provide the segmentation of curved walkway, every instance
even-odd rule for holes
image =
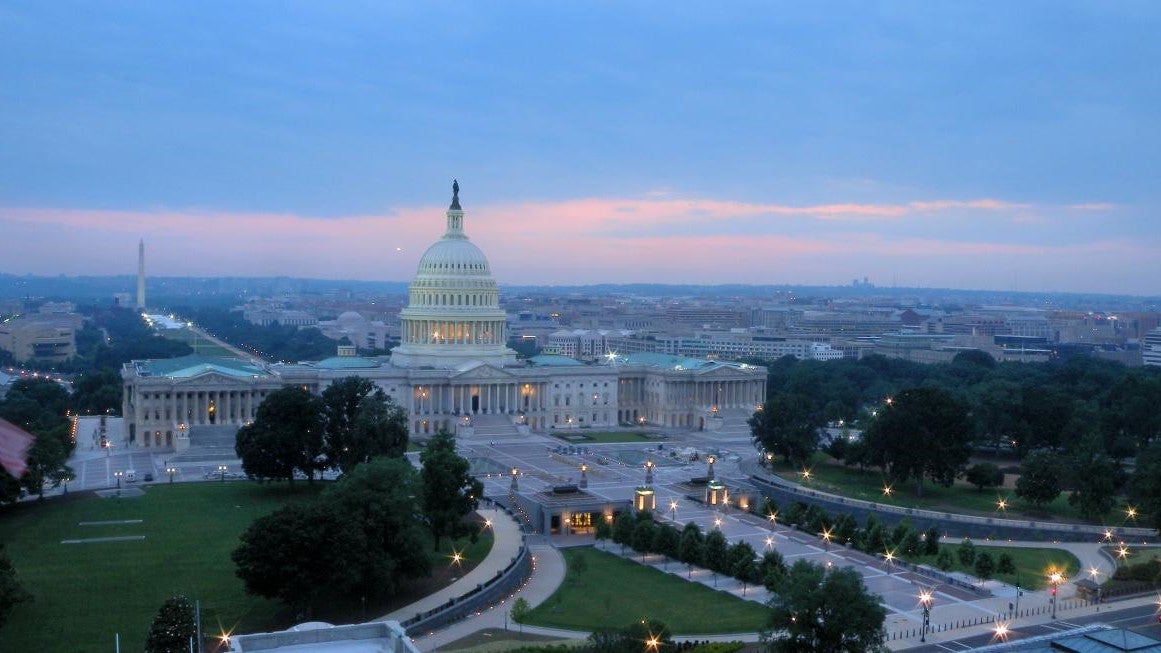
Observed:
[[[498,573],[505,569],[519,553],[522,540],[522,534],[518,524],[504,511],[497,509],[480,509],[476,512],[490,522],[493,533],[493,545],[485,559],[468,573],[453,583],[426,597],[375,620],[405,621],[418,613],[425,612],[442,605],[473,590],[479,585],[496,577]]]

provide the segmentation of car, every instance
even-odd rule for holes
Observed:
[[[146,473],[144,476],[144,482],[152,482],[154,479],[154,475],[151,473]]]

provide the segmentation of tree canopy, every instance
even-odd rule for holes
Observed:
[[[408,429],[405,411],[370,380],[362,377],[348,377],[331,383],[321,394],[322,425],[324,436],[324,452],[327,467],[348,473],[357,465],[379,455],[399,457],[405,453],[408,445]]]
[[[1015,491],[1016,495],[1038,507],[1055,500],[1061,492],[1062,474],[1062,468],[1059,457],[1055,452],[1048,450],[1037,450],[1028,454],[1021,463],[1021,474],[1016,482]]]
[[[887,611],[880,605],[879,598],[868,591],[857,571],[852,568],[834,568],[829,571],[823,566],[803,560],[795,562],[774,589],[769,604],[771,610],[768,630],[763,632],[763,640],[772,652],[792,652],[823,651],[853,653],[872,651],[885,651],[883,625]]]
[[[0,401],[0,417],[25,430],[36,438],[27,452],[27,472],[16,482],[0,470],[4,480],[0,482],[0,502],[14,501],[24,493],[39,495],[42,499],[45,487],[56,487],[72,476],[72,469],[66,464],[76,445],[71,439],[70,423],[67,416],[69,393],[56,382],[47,379],[21,378],[12,384],[4,399]]]
[[[783,456],[789,464],[804,465],[818,447],[818,431],[824,422],[809,397],[793,393],[779,393],[771,396],[762,408],[749,419],[753,442],[759,449]]]
[[[969,457],[972,430],[967,413],[967,407],[944,390],[924,387],[911,389],[900,393],[878,411],[878,415],[864,435],[867,462],[882,467],[893,482],[915,481],[918,495],[922,493],[923,481],[928,477],[940,485],[950,486],[962,471]]]
[[[174,596],[165,601],[152,622],[145,645],[145,653],[186,653],[189,649],[190,639],[196,637],[197,632],[194,607],[186,596]]]
[[[241,535],[242,544],[232,554],[238,577],[243,580],[248,593],[281,600],[298,610],[310,611],[328,600],[348,600],[352,597],[381,598],[393,594],[404,580],[428,575],[432,566],[426,551],[431,547],[425,524],[420,520],[416,498],[420,492],[418,474],[405,460],[380,458],[359,466],[355,471],[324,491],[315,502],[290,505],[257,520]]]
[[[4,546],[0,543],[0,629],[4,626],[11,611],[19,604],[32,600],[31,595],[25,590],[17,577],[16,570],[4,550]]]
[[[270,393],[259,406],[253,423],[241,427],[237,432],[235,449],[248,476],[259,479],[283,479],[293,482],[296,470],[312,479],[315,472],[320,469],[323,443],[321,414],[319,400],[302,387],[289,386]]]
[[[464,517],[475,509],[483,492],[483,484],[470,473],[470,462],[456,453],[454,436],[450,433],[441,431],[429,440],[427,446],[420,455],[422,466],[422,506],[437,547],[441,538],[446,535],[454,536],[459,531]]]

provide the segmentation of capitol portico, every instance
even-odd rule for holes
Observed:
[[[564,356],[544,355],[521,361],[507,345],[507,315],[499,304],[499,292],[486,256],[465,234],[457,182],[446,218],[446,231],[422,256],[409,291],[409,305],[400,312],[402,342],[386,357],[359,357],[353,347],[340,347],[338,356],[318,361],[282,364],[191,356],[165,360],[134,361],[123,366],[125,433],[133,446],[185,448],[187,430],[198,425],[241,425],[253,420],[259,403],[270,391],[293,384],[319,393],[337,379],[356,375],[370,379],[407,412],[412,435],[432,434],[442,429],[467,437],[479,428],[515,434],[556,429],[650,425],[674,429],[715,430],[727,419],[747,418],[765,399],[766,370],[761,366],[643,353],[621,356],[609,351],[599,362],[587,364]]]

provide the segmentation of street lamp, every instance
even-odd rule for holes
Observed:
[[[1007,507],[1007,502],[1005,498],[1002,497],[997,500],[997,509],[1000,511],[1005,511]]]
[[[671,520],[676,524],[676,513],[678,506],[678,502],[675,500],[671,500],[669,506],[671,514]]]
[[[176,468],[172,466],[168,466],[165,470],[169,477],[169,483],[172,484],[174,480],[174,476],[177,472]]]
[[[119,491],[121,488],[121,479],[123,475],[123,471],[115,471],[113,474],[116,480],[116,487]]]
[[[219,465],[217,469],[220,475],[220,481],[224,483],[224,477],[227,470],[228,469],[226,465]]]
[[[930,608],[933,601],[933,593],[929,590],[923,590],[919,596],[922,607],[922,615],[923,617],[921,635],[921,642],[926,642],[925,638],[930,625]]]
[[[823,530],[821,534],[822,538],[824,542],[824,547],[826,551],[829,551],[829,547],[832,537],[832,529],[828,528]]]
[[[1063,581],[1063,575],[1058,571],[1052,570],[1049,576],[1049,579],[1052,585],[1051,592],[1051,597],[1052,611],[1051,618],[1055,619],[1056,615],[1058,588]]]

